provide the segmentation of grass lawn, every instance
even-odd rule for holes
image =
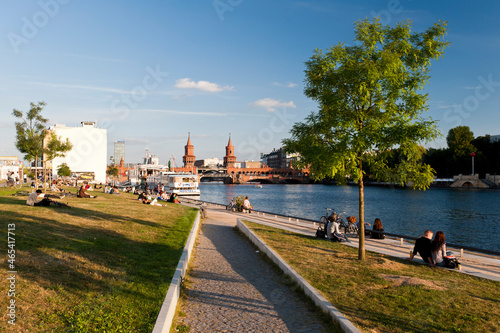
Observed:
[[[329,242],[246,221],[245,223],[328,300],[361,330],[367,332],[500,332],[500,283],[470,276],[452,271],[409,262],[367,251],[367,259],[364,263],[357,260],[358,250],[338,243]]]
[[[196,214],[197,210],[176,204],[168,204],[164,207],[144,205],[132,194],[111,195],[100,192],[89,192],[99,196],[93,200],[69,197],[60,200],[69,204],[72,208],[46,207],[30,207],[25,204],[27,196],[13,196],[16,190],[0,189],[0,275],[2,279],[0,290],[1,317],[0,332],[151,332]],[[15,298],[8,297],[9,282],[5,279],[9,270],[7,232],[15,224]],[[15,326],[9,325],[7,307],[11,298],[16,300],[16,317]]]

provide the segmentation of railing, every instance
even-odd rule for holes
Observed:
[[[464,250],[487,254],[491,255],[500,256],[500,252],[496,251],[471,247],[458,244],[450,243],[446,243],[447,248],[452,248],[460,250],[460,256],[463,256],[463,252]],[[319,223],[318,220],[314,220],[305,218],[297,217],[271,212],[255,210],[252,211],[263,215],[267,214],[271,216],[287,218],[290,222],[292,220],[308,222],[313,224],[313,227],[316,227],[316,223]],[[366,230],[374,233],[378,233],[386,235],[386,236],[395,238],[400,240],[402,246],[404,241],[405,240],[415,241],[420,237],[415,237],[406,235],[384,232],[377,231],[373,230]],[[228,205],[212,202],[200,200],[189,198],[180,198],[182,199],[215,205],[227,207]]]

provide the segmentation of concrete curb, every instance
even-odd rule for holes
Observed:
[[[165,298],[159,313],[152,332],[155,333],[169,333],[175,313],[180,294],[182,281],[184,279],[195,242],[200,225],[200,212],[198,212],[187,240],[175,272],[169,287]]]
[[[266,254],[272,261],[282,269],[284,273],[290,276],[302,289],[305,294],[312,299],[314,303],[331,316],[334,321],[338,323],[344,332],[360,333],[362,332],[358,329],[331,304],[314,288],[304,279],[273,250],[269,247],[252,231],[238,218],[237,221],[237,226],[239,230],[249,238],[251,242],[257,246],[259,250]]]

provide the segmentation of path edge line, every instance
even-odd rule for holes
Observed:
[[[200,221],[200,211],[198,211],[181,256],[172,279],[165,298],[157,318],[152,333],[169,333],[170,331],[174,316],[176,312],[177,305],[180,295],[182,282],[185,276],[189,262],[195,243],[199,228],[201,224]]]
[[[237,221],[237,228],[256,246],[264,253],[287,275],[291,277],[294,282],[298,284],[306,295],[318,306],[326,313],[328,313],[334,321],[338,323],[344,332],[353,333],[361,333],[361,331],[357,328],[337,309],[330,303],[313,287],[299,274],[289,265],[273,250],[263,241],[238,218]]]

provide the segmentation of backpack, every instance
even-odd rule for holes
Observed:
[[[453,269],[458,268],[459,263],[457,259],[453,256],[451,257],[444,257],[445,265],[446,269],[447,268]]]
[[[321,227],[317,229],[315,237],[317,238],[324,239],[326,236],[326,234],[324,230]]]

